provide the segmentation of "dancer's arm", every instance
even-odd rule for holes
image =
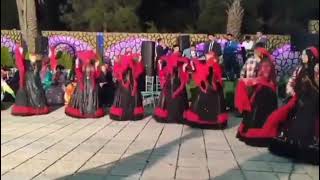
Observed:
[[[296,79],[298,75],[301,70],[301,66],[299,66],[293,73],[288,82],[286,88],[286,93],[290,96],[294,96],[295,94],[294,88],[295,86]]]

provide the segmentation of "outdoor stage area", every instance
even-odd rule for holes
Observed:
[[[236,132],[240,119],[233,117],[230,122],[229,127],[225,130],[207,130],[193,129],[184,125],[170,124],[159,124],[150,116],[141,121],[133,122],[118,122],[110,120],[108,116],[98,119],[73,119],[65,115],[63,107],[47,115],[28,117],[15,117],[10,114],[10,109],[1,112],[1,178],[5,180],[16,180],[33,179],[42,180],[51,179],[102,180],[102,179],[113,180],[171,180],[175,179],[182,180],[301,180],[319,180],[319,170],[317,166],[292,163],[290,160],[275,156],[270,154],[267,148],[256,148],[247,146],[235,138]]]

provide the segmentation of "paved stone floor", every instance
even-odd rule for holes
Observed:
[[[98,119],[75,119],[65,116],[64,109],[61,108],[47,115],[32,117],[12,117],[9,110],[1,111],[1,178],[7,180],[18,180],[31,179],[44,180],[49,179],[96,180],[171,180],[175,179],[184,180],[288,180],[290,176],[292,180],[314,180],[319,179],[319,171],[318,166],[299,164],[294,164],[290,160],[271,155],[266,148],[256,148],[247,146],[237,140],[235,135],[239,119],[233,117],[229,126],[225,131],[192,129],[184,125],[166,124],[159,124],[150,117],[146,117],[144,120],[135,122],[121,122],[111,121],[108,116]]]

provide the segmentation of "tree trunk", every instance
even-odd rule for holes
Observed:
[[[37,44],[37,38],[40,34],[38,28],[37,18],[36,11],[36,4],[35,0],[16,0],[19,17],[19,22],[22,35],[23,38],[27,45],[28,52],[31,53],[35,53],[37,52],[36,47],[38,47]]]

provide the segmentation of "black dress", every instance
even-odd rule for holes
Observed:
[[[243,120],[238,129],[237,138],[242,141],[249,145],[258,146],[268,146],[268,144],[274,135],[274,133],[270,132],[265,128],[265,124],[266,124],[269,116],[273,111],[277,109],[277,95],[275,89],[267,86],[258,84],[258,85],[249,88],[249,97],[251,101],[252,110],[243,112]]]
[[[180,75],[180,73],[184,73],[186,72],[182,72],[182,68],[180,67],[175,67],[175,69],[172,74],[167,74],[166,79],[160,95],[158,104],[154,112],[153,116],[156,121],[164,123],[171,123],[182,122],[183,118],[183,113],[188,107],[188,101],[187,92],[185,87],[182,88],[180,93],[175,97],[173,97],[174,93],[175,92],[182,86],[180,85],[184,85],[183,81]]]
[[[79,118],[97,118],[101,117],[105,115],[105,112],[103,108],[99,105],[98,92],[98,84],[96,84],[96,81],[97,75],[93,75],[94,73],[84,73],[83,78],[80,77],[82,76],[77,76],[78,80],[78,82],[75,90],[74,93],[71,98],[70,102],[67,106],[65,110],[65,113],[69,116]],[[80,69],[82,68],[77,68],[78,74],[82,73]],[[96,71],[95,73],[97,73],[97,69]],[[82,85],[80,84],[83,83]]]
[[[222,84],[218,82],[220,75],[216,75],[221,73],[219,67],[215,66],[215,69],[213,68],[212,63],[200,64],[196,63],[195,71],[193,76],[198,85],[199,92],[197,96],[191,105],[190,109],[184,112],[184,119],[185,123],[193,127],[205,128],[210,129],[216,129],[225,128],[227,124],[228,119],[228,115],[225,108],[225,103],[223,89]],[[206,90],[200,90],[204,88]]]
[[[318,87],[316,89],[309,86],[297,83],[297,86],[303,86],[309,88],[302,88],[301,93],[297,93],[298,95],[293,97],[285,106],[279,109],[275,115],[282,114],[288,112],[287,118],[281,127],[280,132],[278,137],[274,138],[269,147],[269,150],[273,153],[278,155],[290,157],[296,159],[294,160],[315,164],[319,164],[319,91]],[[288,108],[286,107],[292,103],[292,108]]]
[[[143,72],[143,64],[140,62],[136,62],[131,58],[125,57],[123,62],[115,64],[114,71],[115,76],[117,79],[117,89],[115,93],[113,105],[110,109],[110,118],[114,120],[124,121],[131,120],[139,120],[143,119],[144,115],[144,109],[142,103],[142,96],[139,90],[138,85],[138,80]]]
[[[40,77],[39,72],[40,67],[41,69],[41,63],[39,62],[31,63],[30,61],[26,61],[25,64],[25,73],[22,74],[25,78],[24,82],[21,82],[20,85],[19,89],[17,92],[16,96],[15,103],[12,108],[12,114],[14,115],[21,116],[36,115],[45,114],[49,113],[49,109],[47,106],[47,104],[44,90],[42,86]],[[20,72],[21,74],[21,69]]]
[[[99,101],[101,107],[105,106],[110,107],[112,104],[114,100],[115,90],[115,85],[113,81],[112,72],[108,71],[106,74],[102,73],[101,74],[99,78],[97,83],[106,83],[101,87],[99,84]]]

